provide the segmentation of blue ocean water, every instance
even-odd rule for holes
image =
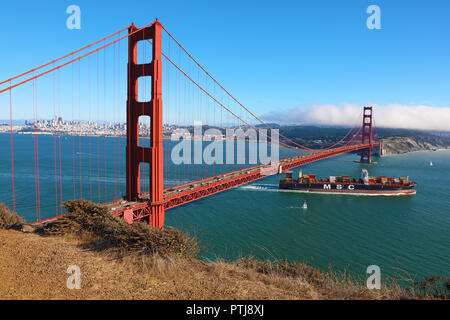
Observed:
[[[362,168],[368,169],[370,176],[386,175],[395,177],[406,176],[418,183],[416,196],[375,196],[329,195],[277,191],[278,177],[274,176],[177,208],[167,213],[167,224],[196,233],[206,246],[202,256],[209,259],[220,257],[232,260],[242,256],[253,255],[262,259],[302,261],[326,271],[330,265],[337,271],[345,270],[355,275],[365,276],[368,265],[379,265],[383,274],[402,279],[418,278],[432,275],[450,276],[450,150],[432,152],[420,152],[383,157],[374,165],[365,165],[353,162],[358,158],[353,154],[348,154],[306,165],[301,168],[304,173],[314,173],[322,177],[347,174],[358,178]],[[300,209],[305,200],[308,206],[307,210]]]

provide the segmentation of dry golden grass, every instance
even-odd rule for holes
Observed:
[[[4,203],[0,202],[0,229],[21,229],[23,225],[26,221],[16,213],[13,213]]]
[[[157,254],[150,255],[132,254],[118,258],[115,253],[107,250],[101,252],[82,249],[83,242],[75,235],[44,236],[10,230],[0,230],[0,248],[2,254],[0,258],[0,299],[314,299],[309,293],[302,294],[303,289],[289,290],[285,287],[277,287],[271,279],[265,280],[266,276],[254,274],[258,278],[252,279],[247,271],[232,264],[208,264],[193,258],[188,258],[177,255],[170,255],[163,257]],[[78,265],[81,271],[81,290],[68,290],[65,282],[69,276],[66,272],[69,265]]]
[[[390,282],[379,290],[369,290],[365,285],[365,279],[359,279],[352,277],[345,273],[336,273],[331,269],[325,273],[303,263],[298,262],[290,263],[286,261],[274,263],[270,261],[259,261],[252,258],[243,258],[237,262],[237,265],[245,269],[266,275],[271,279],[280,285],[284,282],[289,284],[294,283],[307,285],[315,295],[316,299],[337,299],[341,300],[366,299],[402,299],[408,297],[413,298],[405,289],[400,287],[394,280]]]

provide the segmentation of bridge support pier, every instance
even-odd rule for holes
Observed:
[[[148,206],[151,213],[149,217],[149,223],[155,227],[163,228],[165,215],[164,203],[163,166],[163,136],[162,83],[161,40],[161,25],[158,20],[152,25],[136,32],[137,28],[132,24],[128,31],[133,34],[129,36],[128,59],[128,90],[127,113],[126,182],[126,197],[128,201],[148,200]],[[139,116],[149,116],[151,129],[150,140],[150,149],[139,146]],[[143,64],[137,64],[137,47],[138,41],[152,40],[152,62]],[[138,85],[139,77],[151,76],[152,85],[151,100],[144,102],[138,100]],[[149,173],[149,199],[141,199],[140,184],[140,163],[148,163],[150,168]]]
[[[372,108],[371,106],[369,107],[364,107],[363,114],[362,137],[362,144],[368,144],[371,146],[367,149],[362,150],[361,155],[360,162],[363,163],[371,163],[372,161],[371,156],[372,158]]]

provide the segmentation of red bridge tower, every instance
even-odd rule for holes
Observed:
[[[150,168],[148,177],[150,189],[148,202],[149,218],[149,223],[155,227],[163,228],[165,214],[164,203],[163,166],[163,136],[162,83],[161,40],[161,25],[157,18],[155,23],[148,27],[136,32],[137,28],[132,24],[128,33],[133,33],[129,38],[128,48],[129,52],[128,59],[128,91],[127,112],[126,183],[126,197],[128,201],[145,201],[141,198],[140,187],[140,163],[148,163]],[[152,53],[152,62],[144,64],[137,64],[137,42],[151,39],[153,44]],[[151,129],[150,140],[150,148],[144,148],[139,145],[139,116],[149,116]],[[151,100],[146,102],[139,101],[138,94],[138,85],[139,77],[151,76]]]
[[[362,150],[361,155],[360,162],[363,163],[371,163],[373,137],[372,136],[372,106],[368,107],[364,107],[363,115],[362,136],[362,144],[369,144],[370,146],[369,148],[365,149]]]

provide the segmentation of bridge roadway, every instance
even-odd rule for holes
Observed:
[[[230,189],[274,174],[280,173],[299,166],[341,154],[368,148],[371,146],[370,144],[360,144],[362,145],[347,146],[325,150],[311,152],[297,156],[282,159],[278,163],[274,164],[259,165],[238,170],[191,182],[164,189],[164,204],[166,210]],[[132,215],[132,220],[139,220],[150,215],[149,194],[142,194],[140,201],[131,201],[121,200],[113,203],[105,204],[114,213],[121,216],[127,211]],[[381,144],[379,143],[372,143],[372,148]]]

